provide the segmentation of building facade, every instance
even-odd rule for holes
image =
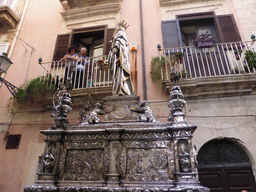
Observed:
[[[186,0],[87,0],[83,1],[69,0],[46,0],[39,3],[34,0],[2,0],[0,4],[0,52],[7,52],[10,59],[13,63],[6,73],[2,74],[3,78],[17,87],[34,78],[51,75],[53,85],[62,79],[66,64],[62,64],[60,60],[67,52],[68,46],[86,47],[88,59],[87,75],[76,74],[71,77],[82,81],[82,85],[72,90],[73,110],[69,115],[69,125],[79,125],[79,113],[88,99],[93,103],[101,101],[104,96],[111,94],[111,80],[109,69],[104,67],[111,44],[111,39],[117,23],[123,20],[129,24],[126,32],[130,45],[130,60],[135,91],[141,100],[148,100],[150,107],[159,121],[167,121],[169,110],[167,104],[169,93],[174,85],[180,86],[187,102],[186,113],[188,122],[198,126],[193,139],[198,151],[198,163],[201,182],[213,190],[224,191],[228,189],[253,191],[255,186],[256,131],[255,122],[255,87],[256,77],[254,65],[251,66],[246,56],[247,51],[254,50],[255,44],[251,39],[251,35],[256,33],[256,2],[252,0],[242,2],[238,0],[200,0],[196,1]],[[52,112],[52,102],[51,97],[44,98],[43,102],[28,102],[24,105],[18,105],[14,99],[10,100],[11,94],[3,83],[0,88],[0,136],[1,148],[0,191],[23,191],[24,186],[31,185],[35,182],[38,165],[38,158],[43,152],[45,139],[40,130],[48,129],[54,122],[50,116]],[[153,82],[150,73],[152,59],[157,58],[164,58],[165,65],[160,71],[161,82]],[[171,77],[173,70],[181,75],[176,83]],[[178,53],[182,53],[182,61],[175,60]],[[241,53],[236,57],[236,52]],[[39,57],[43,60],[38,62]]]

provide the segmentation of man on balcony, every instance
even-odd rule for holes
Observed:
[[[85,67],[87,63],[88,65],[88,58],[86,54],[87,54],[87,49],[84,47],[82,47],[81,50],[81,56],[80,54],[79,59],[76,66],[76,71],[74,76],[76,84],[75,82],[75,84],[74,88],[82,88],[85,77],[86,71]]]

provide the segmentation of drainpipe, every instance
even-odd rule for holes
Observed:
[[[17,30],[15,34],[15,36],[10,49],[8,56],[8,59],[9,57],[11,61],[11,57],[13,53],[14,47],[16,43],[18,34],[19,34],[20,29],[24,19],[25,15],[28,5],[29,0],[27,0],[25,5],[21,19],[19,23],[18,29]],[[0,76],[3,78],[5,77],[5,73],[4,73]],[[3,83],[0,83],[0,87],[2,84]]]
[[[142,67],[143,83],[143,96],[144,100],[147,100],[147,89],[146,80],[145,65],[145,61],[144,46],[144,40],[143,25],[142,7],[142,0],[139,0],[140,17],[140,23],[141,39],[141,43],[142,59]]]
[[[19,25],[17,31],[16,31],[14,39],[9,53],[8,56],[11,60],[11,57],[13,53],[14,47],[16,43],[17,39],[19,33],[24,19],[26,11],[28,6],[29,0],[26,0],[26,2],[23,12],[21,19],[19,23]]]

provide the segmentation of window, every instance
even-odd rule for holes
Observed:
[[[6,148],[7,149],[18,149],[21,137],[21,134],[17,134],[13,135],[9,135],[7,139]]]
[[[207,13],[202,13],[182,15],[178,15],[176,20],[162,21],[162,28],[163,42],[164,48],[173,48],[185,46],[193,46],[193,40],[197,39],[201,35],[207,33],[212,36],[215,42],[233,42],[242,41],[238,31],[233,15],[218,15],[216,16],[214,12],[205,12]]]
[[[91,57],[95,57],[108,54],[109,51],[111,46],[111,42],[110,41],[112,37],[114,30],[115,29],[108,29],[106,25],[102,26],[92,27],[87,28],[83,28],[73,29],[71,33],[69,34],[62,34],[57,36],[57,42],[56,40],[55,50],[53,58],[54,61],[60,60],[66,53],[67,52],[67,48],[72,45],[77,47],[80,50],[81,47],[86,47],[87,49],[87,56]]]
[[[8,51],[8,50],[10,43],[0,43],[0,55],[4,54],[2,53],[7,53]]]

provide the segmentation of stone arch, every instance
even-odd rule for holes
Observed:
[[[213,191],[223,190],[234,191],[240,190],[255,191],[255,181],[252,170],[252,166],[254,163],[252,156],[246,148],[247,147],[243,146],[239,140],[231,138],[216,138],[218,139],[213,139],[205,143],[200,149],[197,156],[198,164],[199,177],[202,184],[208,187]]]

